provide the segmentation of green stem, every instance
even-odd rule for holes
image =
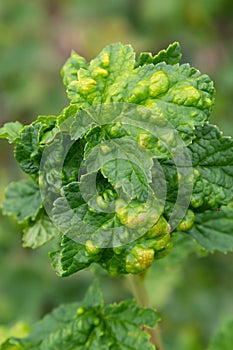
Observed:
[[[140,274],[142,275],[129,275],[128,277],[131,290],[138,304],[144,307],[149,307],[148,293],[147,292],[145,284],[145,274]],[[146,331],[150,334],[151,338],[150,337],[150,342],[155,345],[156,349],[157,350],[164,350],[164,348],[162,340],[159,326],[157,325],[155,329],[151,329],[145,328]]]

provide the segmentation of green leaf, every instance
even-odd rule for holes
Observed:
[[[98,250],[93,254],[88,254],[88,252],[85,245],[80,244],[72,240],[66,236],[63,236],[61,244],[61,249],[49,253],[51,263],[57,275],[62,277],[71,275],[72,274],[83,269],[87,268],[91,263],[96,262],[100,259],[101,255]]]
[[[37,125],[31,125],[24,128],[16,145],[14,154],[17,161],[24,172],[28,174],[34,174],[38,172],[39,168],[42,151],[40,148],[39,132],[41,127],[38,123]]]
[[[158,115],[162,116],[165,120],[182,133],[187,134],[193,134],[193,128],[195,125],[202,124],[208,117],[214,101],[214,90],[212,81],[205,75],[201,75],[199,71],[189,66],[189,64],[177,65],[171,66],[162,62],[153,67],[145,65],[134,70],[134,74],[128,78],[128,91],[129,97],[126,97],[128,102],[142,105],[154,111]]]
[[[0,129],[0,138],[6,138],[10,144],[11,143],[15,142],[18,140],[20,133],[23,128],[23,126],[20,122],[16,121],[17,122],[11,122],[4,124],[5,125],[1,128]]]
[[[108,246],[123,244],[125,239],[128,241],[126,229],[118,220],[115,212],[105,212],[101,210],[97,211],[87,205],[83,198],[84,193],[80,194],[79,183],[77,182],[73,182],[63,188],[63,197],[58,198],[54,203],[53,214],[53,221],[58,229],[64,234],[80,243],[85,244],[87,240],[90,240],[99,247],[110,247]],[[95,209],[100,206],[97,201]],[[116,234],[115,228],[119,229]]]
[[[10,123],[1,129],[0,136],[16,142],[15,157],[22,169],[40,183],[43,207],[36,188],[34,195],[29,191],[22,191],[15,185],[9,192],[3,206],[5,213],[15,215],[19,221],[27,224],[24,234],[24,246],[39,247],[56,234],[56,226],[64,235],[61,249],[51,253],[52,262],[59,275],[67,276],[96,262],[100,264],[112,274],[140,273],[150,266],[153,260],[164,256],[170,251],[173,241],[170,237],[170,218],[178,217],[177,223],[183,216],[183,206],[176,205],[181,197],[182,205],[189,185],[193,184],[192,173],[194,171],[194,187],[189,212],[177,229],[190,231],[196,213],[196,221],[191,232],[207,249],[225,251],[232,247],[231,234],[228,230],[231,225],[227,209],[223,208],[218,217],[222,231],[209,234],[210,222],[219,212],[201,214],[210,209],[218,209],[232,200],[232,140],[223,137],[217,129],[206,122],[213,106],[215,89],[209,77],[186,64],[180,64],[181,54],[179,44],[174,43],[154,56],[148,53],[141,54],[139,61],[135,63],[135,53],[130,45],[116,43],[106,47],[89,63],[74,52],[63,67],[62,75],[71,104],[61,112],[60,116],[39,116],[35,122],[28,126]],[[43,206],[53,217],[53,226],[44,215]],[[188,155],[192,155],[193,167],[187,164]]]
[[[232,187],[233,181],[233,140],[229,137],[224,137],[217,127],[213,125],[205,124],[196,128],[195,133],[195,138],[193,142],[189,147],[192,153],[192,160],[194,171],[194,188],[191,200],[191,204],[194,208],[215,209],[222,205],[226,205],[233,197],[233,191]]]
[[[130,160],[128,161],[121,159],[115,159],[104,164],[101,170],[104,176],[104,177],[108,178],[109,182],[114,186],[121,187],[124,193],[128,194],[128,198],[136,198],[139,200],[145,200],[148,195],[148,182],[146,178],[145,172],[140,168],[138,166],[135,162]]]
[[[230,207],[222,207],[220,211],[206,211],[203,213],[196,214],[195,222],[193,228],[188,233],[193,237],[206,249],[211,252],[215,251],[219,251],[225,253],[233,250],[233,209]]]
[[[58,231],[47,215],[43,213],[36,221],[31,223],[24,229],[23,240],[23,247],[36,248],[38,248],[57,236],[58,236],[59,232]]]
[[[105,47],[97,57],[91,61],[89,66],[80,68],[77,69],[77,78],[70,82],[68,86],[68,96],[72,102],[77,102],[81,106],[89,106],[93,104],[96,105],[100,104],[110,98],[110,90],[112,90],[113,86],[121,86],[121,91],[125,85],[126,87],[126,80],[119,79],[123,75],[127,77],[129,73],[134,68],[135,53],[130,45],[124,45],[120,43],[116,43]],[[119,76],[119,71],[121,71],[121,76]]]
[[[51,115],[47,116],[38,116],[38,118],[31,124],[37,126],[38,125],[40,126],[39,133],[39,137],[40,143],[42,146],[52,141],[57,131],[58,132],[59,131],[57,127],[56,129],[57,121],[57,116]]]
[[[159,320],[155,312],[151,309],[143,309],[137,305],[134,300],[129,300],[121,302],[117,305],[110,305],[106,306],[105,310],[106,316],[107,326],[113,335],[111,340],[116,349],[140,349],[151,350],[155,347],[150,343],[148,341],[149,338],[147,333],[142,331],[138,332],[138,326],[143,325],[150,328],[153,328],[156,322]]]
[[[28,219],[35,220],[38,214],[42,207],[42,202],[38,185],[34,181],[30,179],[24,179],[17,182],[12,182],[8,187],[5,194],[5,199],[2,204],[2,211],[4,215],[12,215],[16,218],[19,223],[25,223]]]
[[[161,51],[153,57],[151,53],[147,52],[144,52],[140,54],[138,61],[136,65],[137,66],[141,66],[145,64],[152,64],[156,65],[157,63],[164,62],[168,64],[172,65],[180,63],[180,62],[182,55],[180,49],[180,45],[178,42],[174,42],[174,43],[169,45],[167,49]]]
[[[89,131],[96,126],[96,122],[91,118],[93,117],[89,115],[88,111],[84,110],[82,110],[78,112],[67,121],[71,123],[71,125],[69,125],[70,129],[70,135],[72,140],[77,140],[82,137]]]
[[[153,228],[154,231],[148,236],[142,236],[129,244],[111,248],[99,248],[94,241],[85,237],[86,241],[85,245],[76,242],[76,238],[73,240],[65,236],[63,236],[60,249],[50,253],[51,262],[56,272],[60,276],[68,276],[78,271],[87,267],[93,263],[98,263],[112,275],[114,276],[126,274],[130,273],[137,274],[144,271],[152,265],[154,258],[159,258],[169,253],[173,244],[170,238],[170,228],[165,219],[161,219]]]
[[[151,169],[153,164],[152,155],[146,150],[140,147],[133,141],[128,139],[114,139],[102,143],[92,149],[92,152],[89,152],[85,165],[88,173],[96,172],[100,169],[104,177],[107,178],[110,183],[118,188],[121,187],[126,194],[129,194],[129,198],[137,198],[140,200],[148,195],[148,184],[151,180]],[[82,182],[82,176],[80,181]]]
[[[225,322],[225,323],[217,333],[216,333],[211,341],[210,345],[208,348],[208,350],[230,350],[232,349],[233,339],[233,319],[228,320],[230,321]]]
[[[106,47],[88,66],[81,68],[77,68],[76,78],[70,82],[67,89],[69,98],[80,108],[86,108],[103,104],[109,104],[115,102],[127,102],[142,105],[151,109],[158,115],[162,116],[183,134],[183,137],[190,141],[190,137],[187,138],[187,134],[193,135],[193,126],[203,123],[208,117],[214,101],[214,91],[213,84],[207,75],[202,75],[198,70],[191,68],[188,64],[180,65],[177,64],[173,65],[167,63],[174,53],[174,62],[180,57],[178,44],[176,42],[164,52],[159,53],[154,59],[156,63],[161,60],[164,61],[155,65],[148,64],[135,68],[135,55],[131,46],[118,43]]]
[[[46,316],[33,327],[32,331],[27,338],[23,339],[12,338],[7,341],[3,347],[4,350],[11,350],[10,344],[16,344],[16,349],[33,350],[52,350],[56,349],[63,350],[71,350],[75,349],[84,350],[94,350],[98,349],[103,350],[126,349],[139,350],[143,349],[148,350],[156,349],[149,341],[149,334],[142,330],[142,326],[153,328],[159,319],[154,310],[138,306],[134,300],[126,300],[117,304],[103,306],[103,296],[98,284],[96,281],[89,289],[83,303],[75,303],[61,306],[56,309]]]
[[[28,174],[34,174],[38,173],[43,150],[46,144],[50,142],[54,137],[57,130],[55,127],[56,125],[57,117],[53,116],[39,116],[35,122],[28,126],[24,127],[20,134],[19,138],[16,145],[14,154],[17,161],[24,172]]]
[[[81,139],[79,139],[79,140],[73,143],[68,152],[65,158],[62,169],[63,175],[63,183],[64,185],[69,183],[78,179],[79,172],[81,163],[83,159],[84,148],[85,142]]]
[[[77,79],[77,73],[80,68],[84,68],[87,67],[87,63],[85,59],[73,51],[72,52],[70,57],[67,61],[63,67],[61,71],[62,79],[63,77],[63,82],[65,86],[68,86],[72,81]]]

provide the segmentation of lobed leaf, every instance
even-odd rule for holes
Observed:
[[[61,244],[61,249],[54,251],[49,253],[51,263],[54,269],[58,276],[65,277],[63,276],[68,276],[76,272],[86,268],[90,266],[90,264],[94,262],[98,262],[101,256],[98,251],[94,254],[88,254],[85,245],[80,244],[72,240],[66,236],[63,236]]]
[[[38,173],[42,151],[40,148],[40,144],[39,135],[40,125],[32,125],[25,127],[21,133],[19,140],[16,145],[14,152],[15,159],[16,159],[20,166],[23,171],[28,174],[33,174]]]
[[[28,219],[35,220],[42,207],[42,202],[38,185],[31,179],[24,179],[17,182],[12,182],[8,187],[5,194],[5,198],[2,204],[2,211],[4,215],[11,215],[15,217],[19,223],[25,223]]]
[[[11,122],[4,124],[5,125],[1,128],[0,129],[0,138],[5,138],[7,139],[9,143],[13,143],[17,141],[23,128],[23,126],[20,122],[16,121],[17,122]]]
[[[32,222],[24,228],[23,233],[23,247],[34,248],[32,249],[38,248],[57,236],[59,232],[56,229],[54,225],[47,215],[43,213],[35,222]]]
[[[85,269],[93,263],[98,263],[112,275],[114,276],[131,273],[136,274],[144,271],[153,264],[154,257],[159,258],[168,254],[172,248],[173,242],[170,238],[170,227],[164,218],[161,217],[155,226],[147,234],[136,239],[132,242],[128,244],[111,248],[99,248],[94,241],[87,238],[86,236],[86,244],[79,244],[76,238],[72,239],[64,235],[62,238],[60,249],[57,250],[50,253],[50,257],[52,265],[59,276],[68,276],[82,269]]]
[[[71,81],[68,86],[68,96],[72,102],[78,102],[79,106],[85,106],[87,107],[93,104],[96,105],[103,103],[109,94],[109,90],[112,85],[118,86],[127,85],[119,80],[119,71],[127,76],[128,76],[128,72],[132,70],[134,65],[135,55],[131,46],[129,45],[124,45],[120,43],[115,43],[117,44],[110,45],[104,48],[102,52],[94,59],[90,63],[88,67],[77,69],[77,78]]]
[[[179,65],[174,63],[179,60],[180,55],[179,50],[179,46],[176,42],[168,48],[167,51],[161,51],[158,55],[153,58],[155,65],[151,63],[140,66],[135,69],[135,55],[131,46],[118,43],[106,47],[89,65],[81,68],[77,68],[76,76],[73,74],[74,79],[68,84],[68,96],[71,100],[71,102],[76,104],[78,108],[86,108],[103,104],[108,104],[116,102],[127,102],[142,105],[151,109],[158,114],[162,116],[178,130],[179,130],[185,139],[191,140],[187,135],[192,135],[193,127],[203,123],[208,117],[214,101],[214,91],[213,84],[207,75],[203,75],[198,71],[187,64]]]
[[[46,144],[50,142],[54,137],[57,131],[56,126],[57,117],[53,116],[39,116],[35,122],[28,126],[26,126],[21,130],[20,135],[17,141],[14,153],[15,158],[24,172],[28,174],[36,174],[39,172],[40,164],[41,159],[43,150]]]
[[[195,221],[193,228],[188,233],[194,238],[206,249],[211,252],[218,251],[224,253],[231,251],[233,251],[233,210],[230,206],[228,207],[223,207],[218,211],[206,211],[203,213],[197,213]]]
[[[61,71],[62,79],[63,77],[63,82],[65,86],[68,86],[72,81],[77,79],[77,73],[80,68],[84,68],[87,67],[87,63],[85,59],[73,51],[72,50],[70,58],[68,59],[66,63],[63,67]]]
[[[85,243],[87,239],[92,239],[94,243],[100,246],[107,246],[111,243],[114,229],[117,225],[115,213],[110,212],[96,211],[89,207],[82,197],[84,193],[80,194],[79,183],[77,182],[73,182],[63,188],[63,197],[58,198],[54,203],[53,213],[53,221],[58,229],[69,237],[74,239],[83,244]]]
[[[149,334],[140,328],[144,325],[152,329],[160,319],[154,310],[138,306],[134,300],[128,300],[115,304],[104,306],[102,293],[96,281],[89,289],[83,303],[75,303],[61,306],[56,309],[50,314],[46,316],[34,326],[29,336],[23,339],[11,338],[2,344],[1,349],[6,350],[14,349],[21,350],[52,350],[56,349],[63,350],[92,350],[96,349],[105,350],[126,349],[139,350],[143,349],[148,350],[154,349],[154,347],[149,341]]]
[[[148,185],[151,180],[151,170],[153,163],[152,158],[152,154],[142,148],[138,147],[136,143],[131,140],[119,139],[114,139],[103,142],[92,149],[89,153],[85,163],[86,167],[88,173],[100,170],[104,177],[116,188],[122,188],[125,193],[129,195],[130,198],[136,198],[141,199],[144,197],[148,196]],[[84,159],[85,161],[85,154]]]
[[[195,178],[194,179],[194,188],[191,200],[191,204],[193,208],[208,209],[216,209],[222,205],[226,205],[233,197],[232,182],[233,184],[233,140],[229,137],[224,137],[217,127],[206,123],[202,126],[197,127],[195,131],[195,138],[193,142],[189,147],[192,153],[192,160]]]

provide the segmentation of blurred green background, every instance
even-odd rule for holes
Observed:
[[[211,119],[215,123],[227,134],[233,136],[233,5],[232,0],[197,0],[193,1],[177,0],[44,0],[0,0],[0,125],[8,121],[19,120],[28,124],[39,114],[58,114],[61,109],[68,104],[59,72],[72,49],[89,59],[95,56],[105,45],[118,41],[125,43],[131,43],[137,52],[148,51],[155,53],[175,40],[181,43],[183,54],[183,62],[189,62],[203,72],[209,74],[214,81],[217,92],[216,103]],[[162,326],[163,334],[168,350],[200,350],[205,348],[211,335],[224,319],[233,313],[233,273],[232,254],[226,256],[215,254],[199,259],[192,255],[181,265],[177,263],[168,268],[161,262],[155,264],[147,279],[151,300],[163,317]],[[12,220],[0,216],[0,324],[13,324],[20,320],[30,324],[60,303],[80,299],[93,278],[93,272],[83,272],[65,279],[57,278],[49,264],[47,253],[55,243],[35,251],[21,248],[21,230]],[[13,158],[12,147],[1,141],[0,148],[0,202],[4,195],[4,188],[10,181],[19,179],[22,175]],[[123,278],[113,279],[100,272],[107,301],[119,300],[130,295],[126,282]]]

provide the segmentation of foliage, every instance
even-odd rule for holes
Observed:
[[[149,350],[154,348],[148,341],[149,335],[139,327],[144,325],[150,328],[154,327],[158,320],[158,317],[153,309],[139,307],[134,300],[125,300],[117,304],[108,305],[104,306],[103,296],[97,281],[88,290],[83,303],[77,303],[64,305],[60,306],[33,327],[32,331],[27,337],[22,339],[12,338],[7,339],[1,346],[1,350],[19,349],[31,350],[36,349],[40,350],[59,349],[100,349],[131,349],[138,350],[142,348]]]
[[[68,276],[97,262],[113,276],[143,273],[152,265],[153,261],[164,257],[171,251],[175,235],[182,230],[189,238],[194,237],[202,247],[211,252],[217,250],[223,252],[232,251],[232,208],[229,204],[232,198],[233,160],[232,156],[233,142],[207,121],[214,103],[215,92],[211,78],[186,64],[180,64],[181,55],[179,44],[174,43],[154,56],[149,53],[142,53],[137,60],[131,46],[118,43],[108,46],[94,59],[89,63],[74,51],[62,69],[63,81],[71,103],[57,116],[40,116],[32,124],[25,126],[19,123],[7,123],[0,131],[0,138],[7,138],[10,143],[15,142],[14,156],[22,169],[29,177],[8,186],[2,206],[3,214],[14,216],[24,229],[24,246],[36,248],[56,237],[60,239],[60,247],[50,253],[51,263],[58,275]],[[95,309],[91,311],[84,302],[84,313],[74,314],[75,305],[55,309],[54,314],[67,313],[67,333],[60,324],[39,339],[40,327],[24,340],[10,340],[3,344],[3,349],[10,349],[11,343],[19,349],[61,347],[64,341],[68,341],[70,347],[86,344],[90,332],[95,328],[88,347],[103,344],[103,349],[113,349],[120,344],[121,348],[133,345],[140,347],[144,344],[151,348],[144,334],[138,336],[138,345],[118,330],[125,328],[130,333],[135,330],[135,324],[155,325],[142,319],[127,326],[127,314],[123,326],[118,324],[112,329],[105,318],[100,322]],[[105,310],[106,316],[130,309],[140,314],[137,304],[123,303]],[[79,344],[80,335],[76,323],[84,334],[85,323],[88,329],[84,340]],[[53,314],[40,323],[47,330],[46,322],[52,326]],[[217,223],[214,232],[211,227],[214,219]],[[100,301],[97,307],[99,313],[102,306]],[[128,339],[130,344],[122,343]],[[96,316],[99,322],[94,323]]]

